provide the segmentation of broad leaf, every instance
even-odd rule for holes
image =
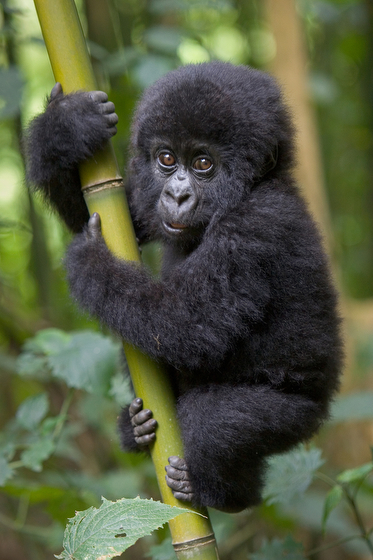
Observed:
[[[186,513],[188,510],[167,505],[160,502],[138,498],[132,499],[121,499],[115,502],[111,502],[102,497],[102,505],[97,509],[92,507],[82,512],[78,512],[74,518],[70,519],[65,531],[63,544],[64,550],[57,558],[61,560],[85,560],[89,558],[103,558],[107,560],[120,555],[141,537],[147,535],[181,513]]]
[[[72,335],[56,328],[40,330],[33,338],[26,341],[24,348],[27,351],[47,355],[52,355],[64,348],[70,340]]]
[[[45,392],[28,398],[25,401],[24,400],[18,409],[16,414],[16,418],[19,424],[24,428],[31,431],[35,429],[48,412],[49,407],[48,398]]]
[[[34,443],[29,446],[21,455],[21,459],[25,466],[39,473],[42,469],[42,462],[48,458],[54,452],[55,448],[55,444],[50,437],[45,437],[38,440]]]
[[[110,379],[118,370],[120,344],[113,342],[110,338],[93,331],[83,331],[72,333],[67,333],[57,329],[48,329],[38,332],[36,336],[26,342],[17,364],[19,374],[33,376],[40,378],[51,372],[52,376],[62,379],[70,387],[82,389],[98,394],[107,394],[110,388]]]
[[[34,355],[33,351],[27,351],[24,346],[23,352],[17,357],[16,366],[17,373],[21,376],[26,377],[31,377],[37,379],[43,380],[47,380],[50,376],[50,372],[48,364],[47,356]]]
[[[75,333],[60,351],[54,353],[50,356],[49,361],[54,376],[64,380],[69,387],[80,388],[92,392],[102,394],[107,393],[110,387],[110,379],[117,369],[119,345],[114,343],[108,338],[101,335],[101,334],[89,331]]]
[[[321,451],[318,449],[313,449],[307,450],[302,446],[289,453],[270,458],[270,467],[267,474],[266,480],[266,484],[263,495],[268,501],[268,504],[279,503],[287,503],[298,494],[304,493],[312,482],[313,475],[316,471],[324,462],[321,457]]]
[[[343,490],[340,485],[336,485],[329,491],[326,497],[324,505],[323,517],[322,522],[322,531],[325,532],[326,524],[328,518],[331,512],[341,501],[343,497]]]

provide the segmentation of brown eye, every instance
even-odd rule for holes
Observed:
[[[209,159],[205,158],[200,158],[196,160],[193,165],[193,168],[199,171],[205,171],[211,168],[212,164],[212,163]]]
[[[169,153],[165,152],[160,154],[159,153],[158,159],[161,165],[169,167],[175,165],[175,159],[173,155]]]

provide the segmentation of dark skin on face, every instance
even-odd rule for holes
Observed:
[[[150,409],[143,409],[143,402],[141,398],[135,398],[132,402],[129,408],[129,413],[135,440],[137,445],[144,450],[156,440],[156,431],[158,424]],[[187,464],[183,458],[176,456],[171,456],[169,459],[169,465],[165,466],[166,474],[166,481],[176,499],[191,502],[194,498],[193,488],[190,479]],[[98,241],[101,237],[101,227],[99,213],[93,213],[88,222],[87,234],[90,239]]]
[[[159,212],[162,219],[162,226],[165,233],[172,237],[184,237],[188,229],[192,230],[196,227],[195,222],[198,215],[198,208],[204,183],[213,177],[216,169],[212,156],[206,153],[206,149],[200,147],[189,150],[184,149],[179,157],[173,150],[163,146],[155,148],[154,162],[155,171],[161,178],[164,185],[158,203]]]

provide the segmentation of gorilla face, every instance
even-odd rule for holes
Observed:
[[[172,244],[194,246],[200,242],[203,233],[215,214],[222,214],[242,203],[257,182],[274,170],[277,174],[288,169],[292,158],[291,126],[286,108],[281,103],[279,90],[273,80],[259,72],[220,63],[213,63],[192,66],[177,70],[162,78],[144,94],[135,116],[132,129],[132,158],[130,164],[129,190],[135,219],[153,236]]]
[[[176,146],[169,143],[158,143],[154,150],[152,166],[155,177],[161,189],[157,207],[157,212],[164,235],[171,240],[180,241],[186,241],[199,236],[211,218],[211,205],[207,204],[209,197],[209,192],[213,191],[220,172],[219,156],[207,145],[195,143],[187,143],[182,146]]]

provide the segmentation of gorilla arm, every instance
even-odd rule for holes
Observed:
[[[79,92],[67,95],[63,95],[61,86],[58,82],[52,90],[46,111],[32,121],[25,138],[25,145],[27,165],[27,181],[37,190],[41,191],[45,197],[58,212],[72,231],[76,233],[81,232],[84,225],[88,220],[89,214],[81,190],[78,167],[80,163],[90,158],[110,138],[116,133],[116,124],[118,120],[113,103],[109,102],[106,93],[100,91],[86,92]]]
[[[66,265],[71,292],[81,306],[120,334],[125,340],[139,347],[154,358],[163,359],[175,367],[190,370],[209,367],[210,371],[219,366],[235,338],[243,336],[248,324],[242,313],[259,318],[264,306],[267,290],[252,268],[244,290],[253,292],[250,299],[235,294],[229,287],[229,273],[226,269],[231,265],[227,255],[229,248],[222,243],[201,244],[196,250],[168,275],[167,282],[156,281],[150,277],[144,267],[116,259],[108,250],[100,234],[99,219],[96,214],[85,232],[74,239],[68,251]]]

